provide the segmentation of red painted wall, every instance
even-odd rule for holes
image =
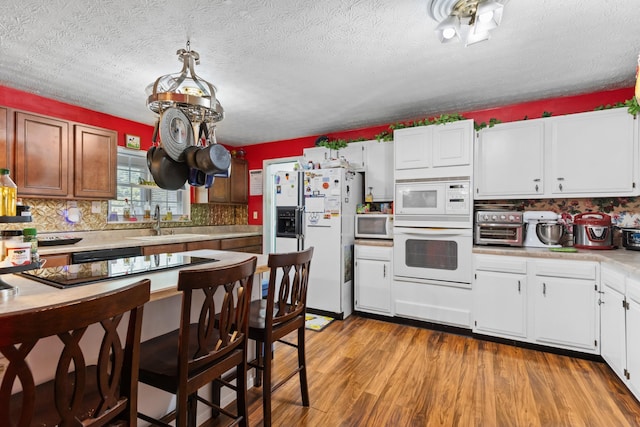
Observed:
[[[20,110],[67,120],[118,131],[118,145],[125,146],[125,134],[141,136],[141,149],[148,149],[151,145],[151,141],[153,133],[153,127],[148,125],[105,114],[49,99],[3,86],[0,86],[0,105]]]
[[[97,112],[6,87],[0,85],[0,105],[8,107],[100,127],[118,130],[118,144],[124,146],[125,134],[141,136],[141,149],[150,148],[153,131],[152,126]],[[595,110],[600,105],[613,104],[630,99],[634,94],[634,87],[629,88],[528,102],[489,109],[465,112],[461,112],[462,115],[478,122],[488,122],[492,117],[504,122],[522,120],[526,116],[533,118],[541,117],[544,111],[552,112],[554,116]],[[262,169],[264,160],[286,157],[301,156],[303,149],[314,145],[318,135],[312,135],[294,139],[257,144],[243,147],[246,153],[249,169]],[[378,134],[388,129],[388,124],[378,126],[326,134],[331,139],[372,139]],[[249,224],[262,225],[262,196],[250,196],[248,209],[249,213]],[[425,117],[407,118],[407,121],[420,120]],[[254,211],[258,212],[258,218],[254,220],[251,215]]]
[[[634,96],[634,87],[623,89],[573,96],[527,102],[489,109],[465,112],[460,113],[466,118],[473,119],[479,123],[484,122],[488,123],[492,117],[504,122],[523,120],[526,116],[531,119],[541,117],[544,111],[550,112],[555,116],[590,111],[601,105],[613,104],[627,100]],[[271,142],[243,147],[246,153],[249,169],[263,169],[263,160],[296,156],[302,156],[302,149],[314,146],[316,138],[320,135],[315,135],[283,141]],[[388,125],[372,127],[328,134],[329,139],[336,139],[340,138],[348,140],[362,138],[374,140],[374,136],[388,129]],[[249,224],[261,225],[263,212],[262,208],[263,196],[250,196],[248,209],[249,213]],[[415,120],[421,120],[425,117],[407,118],[407,122]],[[258,219],[253,219],[252,212],[258,212]]]

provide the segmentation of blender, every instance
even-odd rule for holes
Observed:
[[[564,225],[558,221],[560,217],[557,213],[550,211],[525,211],[523,215],[523,221],[526,225],[524,247],[534,247],[557,248],[563,246],[559,243],[564,234]]]

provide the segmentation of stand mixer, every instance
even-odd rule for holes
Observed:
[[[523,215],[523,222],[526,224],[525,239],[523,246],[528,247],[536,247],[555,248],[563,246],[559,242],[564,233],[564,226],[558,222],[560,217],[557,213],[550,211],[526,211]]]

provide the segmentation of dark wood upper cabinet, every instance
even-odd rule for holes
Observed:
[[[209,190],[209,203],[248,204],[248,165],[245,159],[231,158],[231,173],[229,178],[215,178],[213,185]]]
[[[12,128],[10,127],[11,121],[9,119],[9,109],[0,106],[0,168],[11,168],[11,146],[10,142],[11,140],[9,136],[11,133]],[[11,171],[12,173],[15,171]]]
[[[18,196],[68,197],[72,193],[71,188],[72,182],[69,177],[73,177],[73,163],[69,161],[72,149],[69,140],[69,130],[70,124],[66,121],[20,112],[16,112],[15,154],[15,172],[10,173],[18,186]]]
[[[116,197],[117,146],[117,132],[23,112],[15,112],[15,171],[10,172],[17,185],[19,196],[32,196],[52,198],[102,199],[112,199]]]
[[[75,167],[74,182],[74,195],[78,198],[101,199],[116,199],[116,191],[117,149],[117,132],[103,129],[80,125],[75,125],[74,150]]]

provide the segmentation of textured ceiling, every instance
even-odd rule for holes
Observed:
[[[145,87],[161,75],[180,71],[181,66],[175,53],[190,40],[192,49],[200,53],[201,61],[195,73],[215,85],[226,115],[216,130],[219,141],[231,145],[243,145],[372,126],[448,112],[468,111],[530,100],[633,86],[640,43],[640,0],[511,0],[505,7],[503,21],[490,40],[464,48],[463,44],[440,44],[433,31],[437,24],[426,15],[426,0],[196,0],[101,0],[96,2],[75,0],[4,0],[0,16],[0,84],[138,122],[153,124],[156,116],[146,107]]]

